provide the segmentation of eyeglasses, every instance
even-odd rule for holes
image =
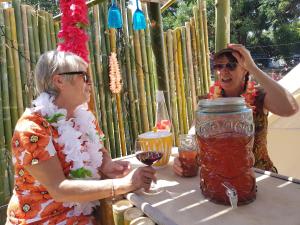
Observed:
[[[83,71],[75,71],[73,72],[68,72],[57,74],[60,75],[82,75],[83,79],[84,82],[86,83],[90,83],[91,81],[90,77],[87,72]]]
[[[230,62],[226,64],[216,64],[212,67],[216,70],[221,70],[225,68],[229,69],[231,71],[235,70],[237,66],[237,63],[235,62]]]

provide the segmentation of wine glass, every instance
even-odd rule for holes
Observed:
[[[135,155],[136,157],[139,161],[147,166],[152,166],[152,165],[163,157],[162,147],[162,143],[158,141],[151,141],[151,142],[139,139],[138,138],[135,142]],[[151,182],[151,185],[149,190],[147,191],[143,191],[144,194],[157,194],[162,192],[162,189],[159,187],[153,182]]]

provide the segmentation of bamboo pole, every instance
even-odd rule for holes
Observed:
[[[149,75],[150,91],[152,103],[153,121],[154,126],[155,126],[155,122],[156,104],[156,100],[155,102],[156,94],[156,78],[154,72],[154,60],[153,53],[151,45],[151,38],[149,26],[146,26],[145,35],[145,40],[147,56],[147,60]],[[147,10],[147,8],[145,4],[142,4],[143,10],[145,13]],[[165,68],[166,72],[166,75],[168,75],[167,68],[167,64]],[[165,40],[165,39],[163,39],[164,43],[164,49],[165,47],[166,49]],[[150,23],[148,17],[147,20],[147,24],[149,24]],[[164,50],[164,52],[166,52],[165,49]],[[167,54],[163,55],[166,56],[166,55]]]
[[[23,84],[25,92],[23,95],[23,96],[27,96],[27,102],[28,106],[30,105],[33,98],[33,87],[31,87],[31,68],[29,47],[28,32],[27,18],[26,7],[28,6],[24,5],[21,5],[21,9],[23,28],[23,36],[24,50],[25,66],[26,73],[25,77],[24,84]]]
[[[49,17],[49,13],[45,11],[43,11],[43,16],[45,21],[46,29],[47,45],[47,49],[48,51],[52,50],[51,36],[50,29]]]
[[[230,43],[230,0],[225,1],[223,0],[216,0],[215,7],[216,28],[215,37],[215,50],[216,52],[224,48],[226,48],[227,44]]]
[[[195,112],[197,107],[197,99],[196,90],[194,73],[193,66],[192,46],[191,31],[191,27],[189,22],[187,22],[185,23],[186,31],[186,40],[187,52],[187,56],[188,70],[190,87],[192,99],[192,111]]]
[[[199,15],[199,11],[197,7],[195,5],[193,8],[194,20],[195,28],[196,42],[197,50],[198,66],[199,72],[200,84],[201,92],[200,94],[201,96],[204,95],[205,92],[203,76],[204,70],[203,72],[202,61],[201,47],[200,34],[200,25],[199,20],[200,22]]]
[[[121,98],[120,93],[117,93],[115,96],[116,99],[117,111],[118,120],[120,140],[122,155],[122,156],[126,156],[126,150],[125,137],[124,124],[122,112]],[[115,52],[117,51],[116,46],[116,30],[114,29],[110,29],[110,36],[111,52]]]
[[[8,80],[7,85],[8,83],[9,99],[9,105],[11,121],[11,125],[12,129],[15,126],[18,119],[18,112],[17,95],[16,78],[14,65],[13,61],[11,41],[12,39],[11,34],[10,13],[10,9],[9,8],[4,10],[4,17],[6,40],[6,50],[7,70],[7,74]]]
[[[170,82],[170,93],[171,105],[170,116],[172,120],[172,125],[175,141],[175,145],[179,147],[179,127],[177,109],[177,94],[176,89],[175,74],[174,67],[175,69],[174,54],[173,39],[173,35],[171,30],[168,30],[167,33],[167,55],[168,63],[169,69],[168,67]]]
[[[32,12],[32,17],[33,31],[34,41],[35,57],[35,61],[37,62],[39,58],[41,53],[40,50],[39,36],[38,31],[39,33],[38,26],[38,16],[36,11],[35,10],[33,14]]]
[[[192,88],[190,84],[188,70],[187,54],[186,41],[186,29],[185,27],[181,27],[180,29],[181,39],[182,57],[183,73],[183,81],[182,85],[184,89],[184,92],[186,104],[186,109],[185,111],[187,115],[186,119],[187,121],[187,128],[186,133],[188,132],[189,128],[192,124],[193,120],[193,112],[192,103],[191,88]]]
[[[15,17],[14,10],[15,9],[11,8],[9,10],[10,23],[11,25],[11,38],[12,42],[11,42],[13,50],[12,52],[13,56],[13,63],[15,70],[15,74],[16,90],[17,102],[18,116],[20,117],[23,113],[24,110],[23,105],[22,86],[21,80],[20,67],[20,61],[18,53],[18,49],[17,34]]]
[[[163,25],[161,16],[160,5],[156,3],[151,2],[147,4],[147,10],[149,19],[151,22],[150,30],[151,34],[152,48],[155,56],[156,62],[156,71],[158,83],[158,89],[164,91],[165,98],[167,105],[167,109],[170,110],[170,106],[169,85],[168,75],[166,73],[166,59],[164,50],[163,31]]]
[[[132,80],[132,76],[131,65],[132,67],[130,56],[130,49],[129,34],[127,29],[128,25],[127,20],[127,10],[131,10],[130,9],[126,9],[125,5],[125,1],[122,1],[122,8],[123,28],[124,32],[125,50],[125,54],[126,72],[127,78],[125,82],[126,82],[127,86],[129,102],[130,118],[130,123],[132,135],[132,140],[136,139],[138,135],[138,126],[136,116],[136,109],[134,101],[134,93]],[[131,148],[134,148],[133,143],[135,142],[132,142]]]
[[[210,88],[211,84],[211,78],[210,61],[210,55],[208,39],[208,35],[207,20],[207,13],[206,4],[206,0],[200,0],[200,10],[202,14],[203,22],[204,39],[205,48],[206,56],[206,60],[207,66],[206,64],[207,70],[207,77],[208,85]]]
[[[16,22],[17,37],[18,47],[18,51],[20,66],[21,86],[22,86],[23,106],[24,108],[30,105],[29,104],[28,96],[25,89],[26,88],[25,83],[26,85],[26,74],[25,59],[23,34],[22,21],[21,11],[20,0],[13,0],[12,3],[14,10]]]
[[[45,17],[44,11],[40,10],[37,11],[38,15],[39,31],[39,38],[41,53],[45,53],[48,49],[48,40],[46,32],[47,32]]]
[[[33,31],[32,18],[34,15],[34,10],[31,6],[27,5],[26,7],[27,21],[27,25],[28,39],[29,45],[30,63],[31,69],[33,72],[37,61],[36,60],[36,54],[34,42],[34,36]]]
[[[101,44],[102,59],[103,65],[103,78],[105,90],[110,90],[109,89],[108,64],[108,55],[110,51],[109,38],[109,34],[106,21],[107,21],[107,7],[106,3],[104,3],[98,6],[99,10],[100,21],[99,22],[100,26]],[[116,151],[117,147],[119,150],[119,144],[118,142],[116,146],[115,140],[119,140],[118,130],[116,134],[115,135],[114,129],[114,125],[116,120],[114,120],[113,112],[114,106],[112,103],[112,97],[110,92],[106,91],[105,94],[105,102],[106,114],[109,122],[108,125],[108,134],[110,149],[109,148],[112,159],[116,157]]]
[[[202,10],[201,12],[200,0],[198,0],[198,12],[199,20],[198,18],[199,28],[199,36],[200,50],[202,73],[203,86],[204,94],[207,94],[208,92],[209,86],[208,88],[207,70],[206,54],[205,47],[205,37],[203,25]]]
[[[183,69],[183,57],[182,52],[183,54],[182,48],[182,44],[181,46],[182,41],[181,32],[180,28],[176,28],[175,31],[177,42],[177,52],[178,72],[178,79],[175,80],[178,82],[177,87],[180,87],[177,89],[181,100],[181,104],[182,104],[180,108],[180,117],[179,117],[183,124],[183,126],[181,132],[185,133],[184,134],[188,132],[187,117],[187,111],[186,113],[187,106],[185,92],[184,81],[183,76],[184,78]]]
[[[6,58],[7,60],[5,37],[1,35],[0,36],[0,56],[3,57],[2,60],[0,68],[1,72],[1,82],[2,88],[1,92],[3,116],[4,129],[5,139],[5,159],[8,167],[9,163],[9,160],[7,156],[9,155],[10,149],[10,145],[12,136],[11,117],[10,112],[9,91],[8,78],[7,63]],[[4,13],[6,12],[2,9],[0,9],[0,27],[5,27],[6,25],[4,18]],[[10,168],[7,169],[8,180],[9,179],[8,185],[8,189],[10,192],[12,189],[12,175],[10,172]],[[11,192],[9,193],[12,194]]]
[[[139,33],[138,31],[134,31],[134,42],[135,54],[137,73],[137,78],[138,86],[137,84],[139,95],[139,101],[141,113],[142,131],[143,132],[149,131],[149,126],[147,108],[147,104],[145,92],[144,77],[144,75],[142,67],[142,56],[140,44]]]
[[[176,31],[173,31],[173,44],[174,52],[173,50],[174,56],[174,71],[176,84],[177,102],[177,110],[179,126],[179,134],[183,134],[184,133],[184,129],[182,113],[182,99],[180,81],[179,68],[178,51],[178,47]]]
[[[60,30],[60,24],[58,22],[54,22],[54,25],[55,37],[57,45],[56,45],[57,47],[59,42],[58,35],[58,34]]]
[[[128,26],[129,37],[130,51],[131,72],[132,76],[132,81],[134,97],[134,102],[136,110],[136,114],[138,129],[138,133],[141,133],[142,131],[142,127],[141,116],[139,106],[139,97],[137,81],[137,75],[136,62],[135,55],[134,42],[134,38],[132,22],[132,14],[131,10],[127,10]]]
[[[101,122],[101,126],[106,136],[108,136],[107,119],[107,117],[105,107],[105,89],[103,79],[103,69],[100,57],[101,55],[101,50],[99,45],[100,41],[99,19],[99,8],[97,7],[93,7],[93,15],[94,19],[93,26],[93,45],[94,49],[93,50],[94,52],[95,70],[98,83],[98,89],[100,100],[99,104],[100,102]]]
[[[152,129],[154,127],[153,114],[152,102],[151,89],[149,75],[147,55],[147,52],[145,40],[145,32],[144,30],[140,30],[139,32],[141,48],[142,64],[142,68],[144,72],[145,88],[147,103],[147,109],[150,129]]]
[[[50,33],[49,34],[51,42],[51,50],[57,49],[56,48],[57,45],[56,40],[54,26],[53,18],[52,14],[48,13],[47,16],[48,14],[49,28]]]

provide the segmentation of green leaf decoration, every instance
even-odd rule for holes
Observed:
[[[80,168],[76,170],[71,170],[70,173],[71,177],[74,178],[81,178],[92,177],[92,174],[90,170],[86,169],[83,167]]]
[[[64,114],[60,113],[56,113],[50,117],[47,116],[46,119],[49,123],[53,123],[57,122],[59,118],[65,116]]]

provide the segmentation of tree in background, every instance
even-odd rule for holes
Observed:
[[[248,47],[251,51],[254,57],[264,65],[267,65],[268,61],[271,57],[282,58],[289,62],[293,55],[300,52],[300,23],[299,19],[300,15],[300,4],[299,0],[231,0],[231,42],[240,43]],[[192,7],[196,4],[197,0],[179,0],[163,13],[164,30],[173,29],[179,26],[183,26],[190,16],[192,18]],[[215,13],[214,0],[207,0],[208,31],[209,35],[209,45],[211,50],[214,51],[214,33]]]
[[[39,9],[44,10],[48,12],[54,14],[52,15],[56,15],[60,13],[59,6],[59,0],[21,0],[21,2],[32,6],[36,9]]]

